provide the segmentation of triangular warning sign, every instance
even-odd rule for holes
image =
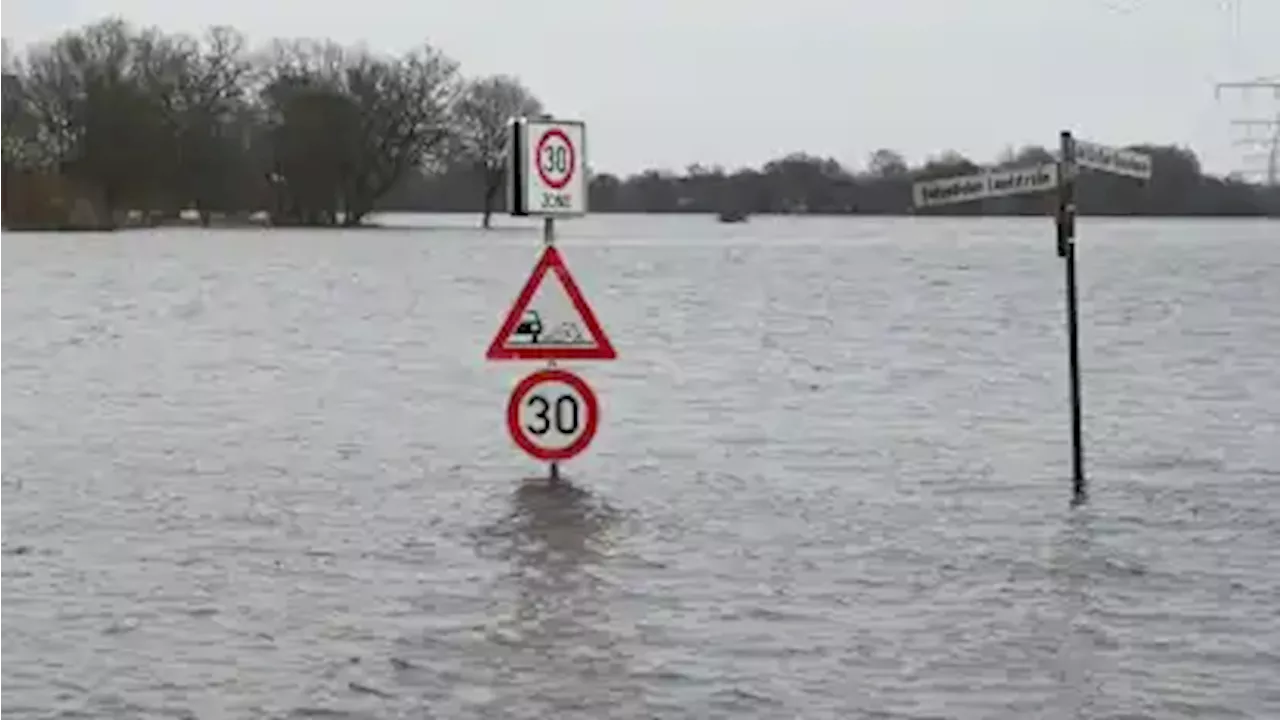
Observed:
[[[612,360],[616,358],[616,351],[581,292],[556,248],[548,245],[490,345],[485,358],[492,360]]]

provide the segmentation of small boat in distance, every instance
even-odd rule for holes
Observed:
[[[745,222],[748,216],[745,211],[737,210],[723,210],[719,212],[718,217],[719,221],[723,223],[734,223]]]

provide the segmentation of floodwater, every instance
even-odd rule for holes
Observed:
[[[706,217],[597,217],[561,224],[565,257],[618,347],[618,362],[572,364],[600,392],[604,419],[593,447],[564,468],[571,484],[548,489],[540,466],[515,450],[502,425],[507,391],[538,363],[484,363],[484,349],[537,255],[534,224],[479,233],[467,218],[397,218],[433,226],[356,232],[162,230],[102,235],[5,235],[3,251],[3,705],[7,718],[1280,718],[1280,226],[1263,222],[1081,221],[1079,234],[1089,505],[1071,511],[1061,268],[1048,220],[768,219],[723,226]]]

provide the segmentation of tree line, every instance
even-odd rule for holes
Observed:
[[[733,170],[693,164],[682,172],[650,170],[624,177],[606,173],[593,173],[590,188],[591,212],[675,213],[937,215],[1051,215],[1056,199],[1047,193],[998,198],[924,209],[913,209],[912,184],[917,181],[976,173],[989,168],[1029,167],[1054,160],[1049,151],[1038,146],[1006,151],[993,163],[982,166],[950,150],[911,168],[899,153],[885,149],[873,152],[864,170],[850,170],[834,160],[797,152],[768,162],[761,167]],[[1129,147],[1153,156],[1153,178],[1144,182],[1084,169],[1076,190],[1078,212],[1088,215],[1207,216],[1280,216],[1280,189],[1248,183],[1236,177],[1219,178],[1202,173],[1197,156],[1187,148],[1146,144]],[[465,172],[414,176],[385,198],[388,209],[431,211],[472,211],[477,207],[467,183],[457,181]]]
[[[216,26],[197,36],[138,27],[112,17],[16,51],[4,45],[3,152],[6,222],[29,206],[66,205],[66,194],[91,197],[109,219],[131,210],[162,219],[192,208],[206,224],[213,216],[264,213],[277,225],[359,225],[375,210],[477,211],[487,227],[491,213],[504,208],[506,122],[509,117],[542,113],[538,97],[513,76],[466,78],[455,61],[428,43],[405,53],[389,54],[323,40],[274,40],[253,48],[236,29]],[[901,214],[911,212],[911,185],[914,181],[979,171],[977,163],[948,151],[914,168],[888,149],[873,152],[865,169],[854,171],[831,159],[796,152],[754,168],[734,170],[694,165],[681,172],[650,170],[624,178],[601,171],[591,175],[590,208],[597,212]],[[1154,177],[1147,183],[1099,175],[1079,184],[1079,209],[1084,214],[1203,215],[1280,214],[1280,196],[1275,189],[1203,174],[1194,153],[1182,147],[1134,146],[1154,158]],[[1020,195],[920,212],[959,214],[1044,214],[1050,199]],[[1015,167],[1052,160],[1042,147],[1007,151],[994,166]]]
[[[213,27],[199,37],[134,26],[112,17],[13,53],[5,42],[3,137],[4,185],[34,186],[51,176],[65,179],[76,194],[89,193],[110,217],[125,209],[168,214],[195,208],[206,223],[212,214],[267,211],[276,225],[359,225],[396,188],[417,177],[464,171],[479,207],[492,209],[500,194],[507,117],[541,113],[539,100],[515,78],[502,75],[468,80],[460,74],[458,63],[428,44],[395,56],[321,40],[276,40],[252,49],[243,35],[230,27]]]

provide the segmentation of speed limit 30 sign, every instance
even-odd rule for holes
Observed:
[[[535,372],[521,380],[513,390],[507,406],[507,426],[513,440],[518,446],[535,459],[552,462],[570,459],[585,450],[595,436],[599,421],[599,404],[594,392],[580,376],[560,368],[547,368]]]
[[[556,218],[586,215],[589,203],[585,126],[582,122],[544,116],[513,118],[509,126],[507,157],[507,201],[510,214],[542,216],[544,252],[489,347],[486,358],[492,360],[546,359],[554,364],[531,374],[517,384],[508,401],[506,416],[508,431],[515,444],[535,459],[550,462],[550,481],[559,481],[558,462],[574,458],[590,445],[599,425],[599,404],[594,392],[580,376],[554,366],[555,359],[616,359],[616,353],[554,245]]]
[[[509,176],[508,189],[511,212],[516,215],[559,216],[574,216],[586,214],[588,207],[588,181],[586,167],[585,126],[579,121],[520,118],[512,122],[510,131]]]

